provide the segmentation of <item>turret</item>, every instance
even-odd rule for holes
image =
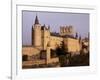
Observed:
[[[42,36],[42,45],[44,50],[46,50],[48,41],[50,40],[50,26],[46,26],[45,24],[41,27],[42,33],[41,32]]]
[[[41,47],[42,42],[41,44],[42,40],[41,42],[41,24],[40,26],[39,21],[37,15],[36,16],[35,21],[32,27],[35,29],[32,30],[33,34],[32,32],[33,36],[32,34],[33,38],[32,37],[33,41],[32,39],[33,46],[37,47]]]
[[[78,39],[78,33],[76,32],[75,38]]]

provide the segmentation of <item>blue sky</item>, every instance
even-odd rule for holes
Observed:
[[[60,26],[71,25],[74,27],[75,31],[77,31],[79,35],[81,35],[83,37],[87,36],[89,31],[89,14],[87,13],[68,13],[52,12],[43,12],[27,11],[23,11],[22,14],[22,44],[25,45],[31,45],[31,34],[32,24],[34,24],[34,21],[37,14],[39,21],[39,22],[41,25],[45,25],[44,24],[48,26],[49,24],[50,26],[50,30],[53,32],[59,32],[59,28]]]

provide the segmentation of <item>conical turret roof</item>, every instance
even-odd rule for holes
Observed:
[[[39,24],[39,21],[37,15],[36,16],[34,25],[35,24]]]

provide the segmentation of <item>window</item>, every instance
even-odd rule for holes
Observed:
[[[22,61],[28,61],[28,55],[23,55],[22,57]]]

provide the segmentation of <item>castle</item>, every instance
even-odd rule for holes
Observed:
[[[34,24],[32,26],[32,45],[30,46],[23,46],[22,49],[22,55],[25,56],[23,55],[28,55],[28,60],[30,60],[30,62],[33,58],[32,56],[36,55],[40,55],[38,57],[38,61],[39,61],[41,55],[43,57],[44,52],[45,54],[46,61],[47,65],[49,63],[59,62],[59,59],[57,57],[51,58],[51,50],[55,50],[57,47],[61,47],[63,41],[64,44],[63,44],[65,47],[66,52],[68,52],[72,54],[70,55],[80,54],[80,51],[82,47],[81,42],[79,37],[78,39],[78,34],[76,33],[71,25],[69,26],[60,26],[60,30],[59,33],[55,32],[51,32],[50,30],[50,26],[43,25],[42,26],[39,22],[38,16],[36,16]],[[40,60],[41,61],[37,63],[39,63],[42,64],[43,60]],[[25,65],[24,63],[23,65]]]
[[[79,49],[80,51],[77,37],[77,33],[75,37],[74,36],[74,30],[72,26],[61,26],[60,29],[60,33],[52,32],[50,32],[50,26],[44,26],[46,25],[41,26],[41,24],[40,24],[37,16],[36,15],[35,22],[32,26],[32,45],[35,47],[39,49],[46,50],[49,44],[49,48],[50,47],[53,49],[57,48],[56,47],[61,45],[62,41],[64,41],[66,43],[67,40],[72,40],[73,42],[71,43],[75,42],[78,44],[74,46],[78,47],[77,48],[76,51],[79,51]]]

